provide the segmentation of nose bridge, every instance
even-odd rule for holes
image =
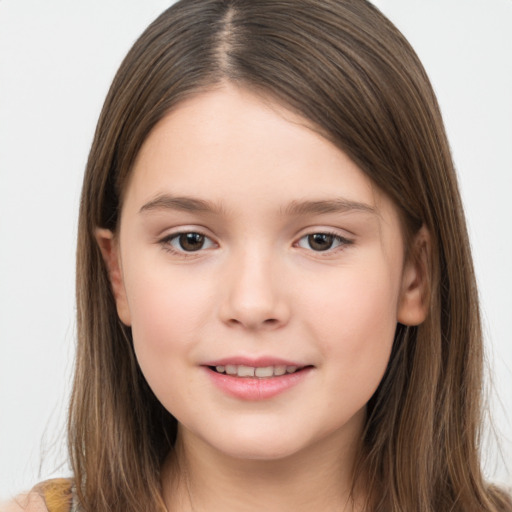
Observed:
[[[252,241],[232,254],[227,269],[228,277],[226,281],[227,288],[224,303],[221,307],[222,316],[224,321],[232,325],[239,325],[250,329],[267,328],[274,328],[287,322],[289,309],[278,277],[279,269],[279,260],[272,250],[263,243],[256,241]]]

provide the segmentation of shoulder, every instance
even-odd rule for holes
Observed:
[[[23,494],[10,502],[0,506],[0,512],[70,512],[72,504],[72,481],[68,479],[55,479],[43,482],[34,487],[29,493]]]
[[[31,492],[17,496],[15,499],[9,502],[0,504],[0,512],[48,512],[48,508],[47,508],[43,498],[37,493],[31,491]]]

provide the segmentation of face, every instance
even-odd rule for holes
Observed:
[[[178,106],[154,128],[142,147],[127,186],[117,238],[99,229],[98,239],[108,264],[121,320],[132,328],[135,351],[142,371],[158,399],[179,420],[180,435],[231,456],[258,459],[273,459],[297,453],[322,441],[351,442],[361,433],[366,404],[382,379],[389,357],[397,322],[414,323],[421,320],[416,269],[404,262],[404,246],[397,209],[346,155],[312,129],[307,122],[269,100],[238,88],[227,86],[197,95]]]

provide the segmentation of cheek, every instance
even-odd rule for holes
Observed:
[[[161,383],[167,383],[174,374],[177,378],[189,362],[187,358],[201,337],[202,326],[206,324],[206,317],[211,309],[207,305],[208,295],[199,282],[181,277],[179,273],[172,273],[167,269],[152,265],[142,267],[138,265],[136,273],[126,275],[126,288],[132,323],[132,333],[135,352],[141,368],[151,387],[159,389]]]
[[[369,267],[371,271],[346,272],[342,275],[326,276],[323,283],[316,282],[307,287],[309,292],[302,295],[307,298],[305,308],[313,313],[311,317],[318,319],[315,323],[327,333],[339,333],[348,338],[359,339],[359,335],[364,332],[369,337],[368,341],[374,338],[379,338],[391,329],[393,333],[397,320],[397,309],[399,293],[399,282],[388,272]]]
[[[397,319],[398,285],[386,272],[357,272],[346,276],[339,280],[331,280],[328,293],[318,293],[311,297],[307,306],[309,322],[307,328],[317,341],[324,360],[329,362],[333,371],[328,376],[335,380],[338,386],[349,386],[354,389],[358,389],[369,398],[380,382],[388,363],[396,329]]]
[[[176,328],[184,332],[196,330],[209,295],[206,282],[196,275],[183,269],[172,267],[160,253],[151,256],[133,254],[127,262],[126,266],[128,270],[124,275],[127,297],[133,326],[133,330],[156,341],[160,332],[165,337]]]

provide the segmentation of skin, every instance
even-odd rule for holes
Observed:
[[[365,494],[360,492],[353,503],[347,500],[367,403],[380,382],[387,365],[397,321],[411,326],[421,323],[426,316],[424,256],[404,261],[405,248],[397,208],[342,151],[324,138],[305,121],[268,99],[227,83],[182,102],[155,127],[141,149],[125,192],[118,234],[97,230],[97,239],[108,267],[120,319],[132,328],[135,351],[143,373],[159,400],[180,422],[176,458],[169,458],[163,472],[164,495],[169,507],[179,506],[181,510],[309,510],[351,510]],[[234,357],[277,357],[312,367],[297,385],[269,399],[257,401],[231,397],[214,384],[203,364],[209,361]],[[201,233],[205,238],[201,249],[187,252],[180,245],[179,233]],[[424,247],[429,238],[422,228],[412,247]],[[326,233],[323,251],[311,242],[314,234]],[[183,478],[173,481],[170,474],[178,459]],[[206,210],[204,204],[175,198],[192,198],[209,203]]]
[[[1,512],[48,512],[43,499],[35,492],[30,492],[32,493],[17,496],[17,498],[9,503],[0,504],[0,508]]]

